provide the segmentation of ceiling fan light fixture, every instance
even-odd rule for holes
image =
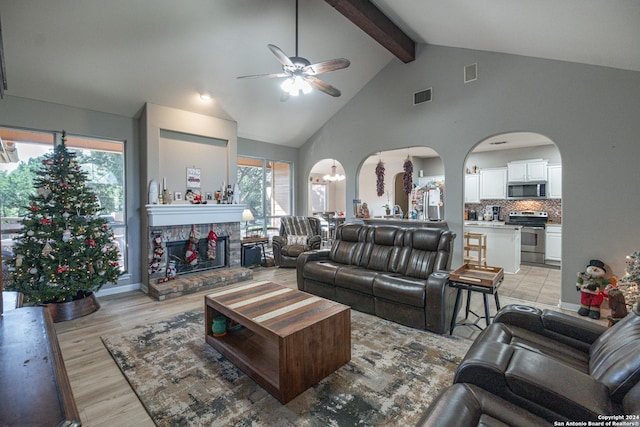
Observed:
[[[312,88],[310,84],[303,78],[299,76],[293,76],[286,79],[281,85],[281,89],[286,92],[288,92],[290,96],[298,96],[302,92],[303,94],[307,94],[311,92]]]

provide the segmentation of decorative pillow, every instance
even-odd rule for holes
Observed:
[[[307,243],[308,236],[304,235],[288,235],[287,238],[287,245],[306,245]]]

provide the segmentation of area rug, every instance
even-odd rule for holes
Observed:
[[[455,370],[472,342],[465,339],[438,335],[410,328],[369,315],[352,311],[352,360],[341,368],[285,405],[274,398],[204,341],[203,311],[194,311],[179,315],[169,320],[133,329],[123,335],[101,337],[104,343],[153,420],[158,426],[399,426],[414,425],[438,393],[451,384]]]

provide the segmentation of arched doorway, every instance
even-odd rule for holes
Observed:
[[[499,294],[523,300],[555,305],[560,301],[561,274],[562,192],[562,165],[560,152],[553,141],[541,134],[530,132],[508,132],[489,137],[477,144],[467,157],[464,170],[464,231],[487,234],[486,264],[505,268],[505,277]],[[513,243],[504,236],[497,236],[498,231],[509,236],[509,228],[515,231],[515,222],[520,224],[518,232],[513,231]],[[522,222],[528,225],[522,228]],[[535,193],[541,189],[543,193]]]
[[[413,191],[408,194],[404,191],[403,181],[404,165],[408,159],[412,162],[413,171],[412,178],[414,190],[418,189],[422,190],[425,185],[437,182],[440,187],[444,188],[444,166],[439,154],[430,147],[420,146],[410,147],[373,153],[362,161],[358,175],[358,184],[357,189],[358,199],[362,203],[367,203],[371,217],[382,217],[391,215],[409,217],[413,214],[421,219],[427,218],[421,191]],[[377,177],[376,168],[381,161],[384,166],[384,190],[381,196],[378,195]],[[385,211],[389,208],[390,214]]]

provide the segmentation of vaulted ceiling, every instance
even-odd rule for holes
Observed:
[[[371,2],[399,28],[393,31],[375,16],[357,9],[370,6],[366,0],[299,0],[299,54],[313,62],[342,57],[350,59],[351,67],[320,76],[343,92],[341,97],[334,98],[317,91],[281,103],[279,79],[237,80],[238,75],[281,72],[281,68],[266,44],[275,44],[291,57],[295,54],[295,0],[0,0],[0,13],[8,87],[5,95],[35,99],[132,117],[148,102],[237,121],[239,136],[282,145],[300,146],[391,61],[406,61],[406,44],[396,41],[394,31],[402,32],[415,42],[517,54],[640,71],[640,3],[636,0],[446,0],[375,0]],[[198,94],[210,92],[214,100],[203,103]],[[400,52],[396,57],[386,47]]]

